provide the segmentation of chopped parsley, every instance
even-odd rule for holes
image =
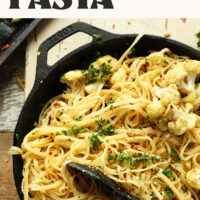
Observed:
[[[81,116],[80,116],[76,118],[76,121],[81,121],[82,120]]]
[[[60,111],[59,116],[62,116],[63,114],[63,112],[61,112]]]
[[[164,168],[162,172],[162,174],[163,174],[167,177],[169,177],[167,178],[173,177],[172,170],[171,170],[168,168]]]
[[[148,60],[146,56],[145,59],[145,64],[148,64]]]
[[[103,63],[102,66],[102,73],[100,77],[101,82],[104,83],[105,82],[103,78],[107,75],[114,73],[113,72],[112,70],[111,72],[110,65],[109,64]]]
[[[95,131],[97,131],[99,135],[113,135],[115,130],[115,128],[109,123],[111,122],[101,119],[96,121],[98,124],[98,125],[95,129]]]
[[[110,110],[113,110],[113,105],[112,105],[114,102],[116,100],[111,98],[107,103],[108,105],[111,104],[110,106]]]
[[[136,162],[139,164],[142,163],[151,164],[152,163],[152,159],[150,158],[149,158],[148,154],[144,154],[146,153],[142,154],[141,156],[137,156],[136,158]]]
[[[62,133],[67,136],[68,134],[68,132],[66,130],[62,130]]]
[[[101,71],[95,68],[94,67],[92,64],[88,69],[87,72],[83,72],[84,78],[91,78],[98,77],[100,72]]]
[[[19,139],[19,134],[17,134],[15,135],[17,140]]]
[[[108,154],[108,160],[113,160],[114,158],[115,157],[111,154]]]
[[[123,165],[121,166],[127,165],[128,168],[129,166],[131,170],[136,169],[136,167],[141,167],[141,164],[149,164],[153,163],[153,159],[151,155],[150,157],[147,153],[136,155],[137,154],[133,155],[130,155],[123,152],[121,152],[121,153],[113,155],[114,154],[108,154],[108,160],[112,160],[117,162],[121,165]]]
[[[94,40],[97,41],[101,40],[102,39],[102,35],[100,34],[93,34]]]
[[[103,142],[99,139],[98,135],[94,134],[93,133],[90,139],[91,147],[92,150],[99,150],[99,148],[102,143]]]
[[[79,128],[79,133],[83,133],[87,131],[89,129],[85,127],[84,127],[80,129]]]
[[[114,72],[112,71],[111,70],[110,64],[103,63],[101,69],[100,71],[100,69],[96,69],[94,66],[94,65],[89,66],[88,70],[86,72],[84,71],[82,72],[84,76],[85,79],[87,79],[86,85],[97,82],[100,79],[101,82],[104,83],[105,83],[104,77],[107,75],[111,74]]]
[[[158,155],[153,155],[152,154],[151,159],[157,162],[162,162],[162,160],[160,156]]]
[[[80,133],[83,133],[88,130],[86,127],[79,128],[76,126],[72,126],[74,127],[69,128],[66,130],[62,130],[62,133],[67,136],[71,136],[72,135],[76,136]]]
[[[168,187],[166,187],[165,190],[166,194],[165,195],[166,198],[173,198],[174,196],[174,192]]]
[[[199,32],[195,34],[198,39],[197,44],[197,48],[200,52],[200,32]]]
[[[174,161],[179,162],[180,160],[180,158],[174,147],[175,146],[172,146],[170,154],[170,156]]]
[[[108,102],[107,104],[113,104],[115,100],[116,99],[111,98]]]
[[[38,131],[37,131],[33,133],[31,134],[34,135],[38,133]]]

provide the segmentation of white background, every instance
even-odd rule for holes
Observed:
[[[10,0],[0,0],[0,18],[11,18],[15,17],[22,18],[127,18],[150,17],[185,17],[200,18],[200,0],[112,0],[114,9],[103,9],[103,5],[99,5],[98,9],[78,9],[78,0],[73,0],[73,4],[70,8],[65,10],[47,9],[41,9],[39,5],[36,6],[36,9],[28,9],[29,3],[30,5],[30,0],[19,0],[20,5],[20,9],[9,9],[10,5]],[[51,5],[56,1],[59,6],[63,4],[62,0],[54,0],[50,0]],[[94,0],[88,0],[88,6],[89,8]]]

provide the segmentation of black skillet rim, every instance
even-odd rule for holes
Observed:
[[[124,38],[134,39],[138,34],[127,34],[122,35],[110,33],[85,23],[79,22],[66,27],[62,30],[72,27],[73,31],[72,32],[60,37],[59,39],[52,44],[49,44],[49,42],[54,36],[59,34],[59,31],[55,34],[50,37],[46,40],[40,45],[39,50],[42,54],[38,58],[37,62],[37,66],[36,79],[33,88],[30,93],[23,107],[21,112],[14,132],[13,143],[15,146],[19,146],[19,142],[17,140],[16,134],[19,133],[23,123],[22,119],[26,113],[25,114],[26,105],[31,102],[31,100],[36,92],[41,86],[41,83],[46,80],[46,79],[50,74],[55,72],[55,71],[64,60],[66,60],[72,56],[77,54],[82,51],[98,43],[94,40],[90,43],[80,47],[77,49],[66,55],[60,60],[52,66],[50,71],[47,67],[46,60],[47,53],[49,49],[65,38],[78,32],[84,32],[92,36],[93,33],[98,34],[103,34],[103,40],[104,45],[109,41]],[[191,58],[200,60],[200,52],[193,48],[180,42],[171,39],[158,36],[150,35],[144,35],[141,40],[145,39],[146,41],[151,40],[159,42],[160,44],[165,43],[181,51],[183,50],[188,56],[188,54],[192,55]],[[18,167],[16,164],[21,160],[22,160],[20,156],[13,155],[13,171],[16,188],[20,199],[23,200],[23,195],[21,191],[21,187],[19,178],[20,176],[17,169]],[[42,69],[41,66],[46,66]],[[21,141],[24,137],[22,135]]]

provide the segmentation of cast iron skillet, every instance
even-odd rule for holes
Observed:
[[[131,34],[123,35],[113,34],[84,23],[75,23],[61,30],[46,40],[40,45],[39,50],[41,54],[38,58],[37,63],[36,76],[34,86],[23,107],[16,126],[14,138],[14,145],[20,147],[24,137],[30,130],[34,128],[34,122],[37,121],[42,108],[40,105],[45,103],[53,97],[61,93],[65,86],[59,82],[60,76],[65,72],[74,69],[83,69],[83,63],[89,62],[95,52],[99,51],[108,53],[112,55],[118,54],[119,56],[126,50],[136,37],[138,34]],[[161,37],[149,35],[145,35],[138,43],[135,47],[136,49],[135,55],[146,55],[149,50],[160,50],[163,48],[170,48],[175,53],[182,55],[186,55],[193,59],[197,59],[200,60],[200,53],[196,50],[182,43],[169,39]],[[48,50],[64,39],[78,32],[83,32],[93,37],[93,41],[79,48],[68,54],[57,62],[52,66],[47,66],[47,56]],[[20,199],[23,200],[23,195],[21,189],[23,162],[20,156],[13,156],[13,169],[15,182]],[[102,39],[100,43],[94,39],[93,34],[102,34]],[[18,139],[15,134],[20,134]]]

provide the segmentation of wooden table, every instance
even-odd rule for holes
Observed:
[[[194,34],[200,31],[200,19],[114,19],[110,20],[106,19],[47,19],[42,21],[42,22],[33,33],[29,36],[26,51],[26,60],[25,58],[23,45],[20,47],[5,65],[8,68],[14,64],[18,70],[11,70],[6,76],[1,70],[0,75],[0,161],[0,200],[14,200],[18,199],[17,197],[12,174],[12,166],[11,159],[6,153],[12,144],[12,139],[14,127],[20,110],[24,101],[24,96],[27,97],[32,87],[34,80],[38,47],[41,42],[54,33],[64,27],[74,22],[81,21],[91,24],[114,33],[138,33],[142,32],[148,34],[158,35],[163,36],[165,32],[170,32],[170,38],[175,39],[196,48],[197,39]],[[49,53],[48,63],[52,64],[73,49],[83,44],[88,42],[92,39],[90,37],[79,33],[79,34],[63,41],[52,49]],[[13,72],[17,72],[22,78],[24,73],[24,65],[25,67],[25,94],[16,82],[15,77],[12,76]]]

